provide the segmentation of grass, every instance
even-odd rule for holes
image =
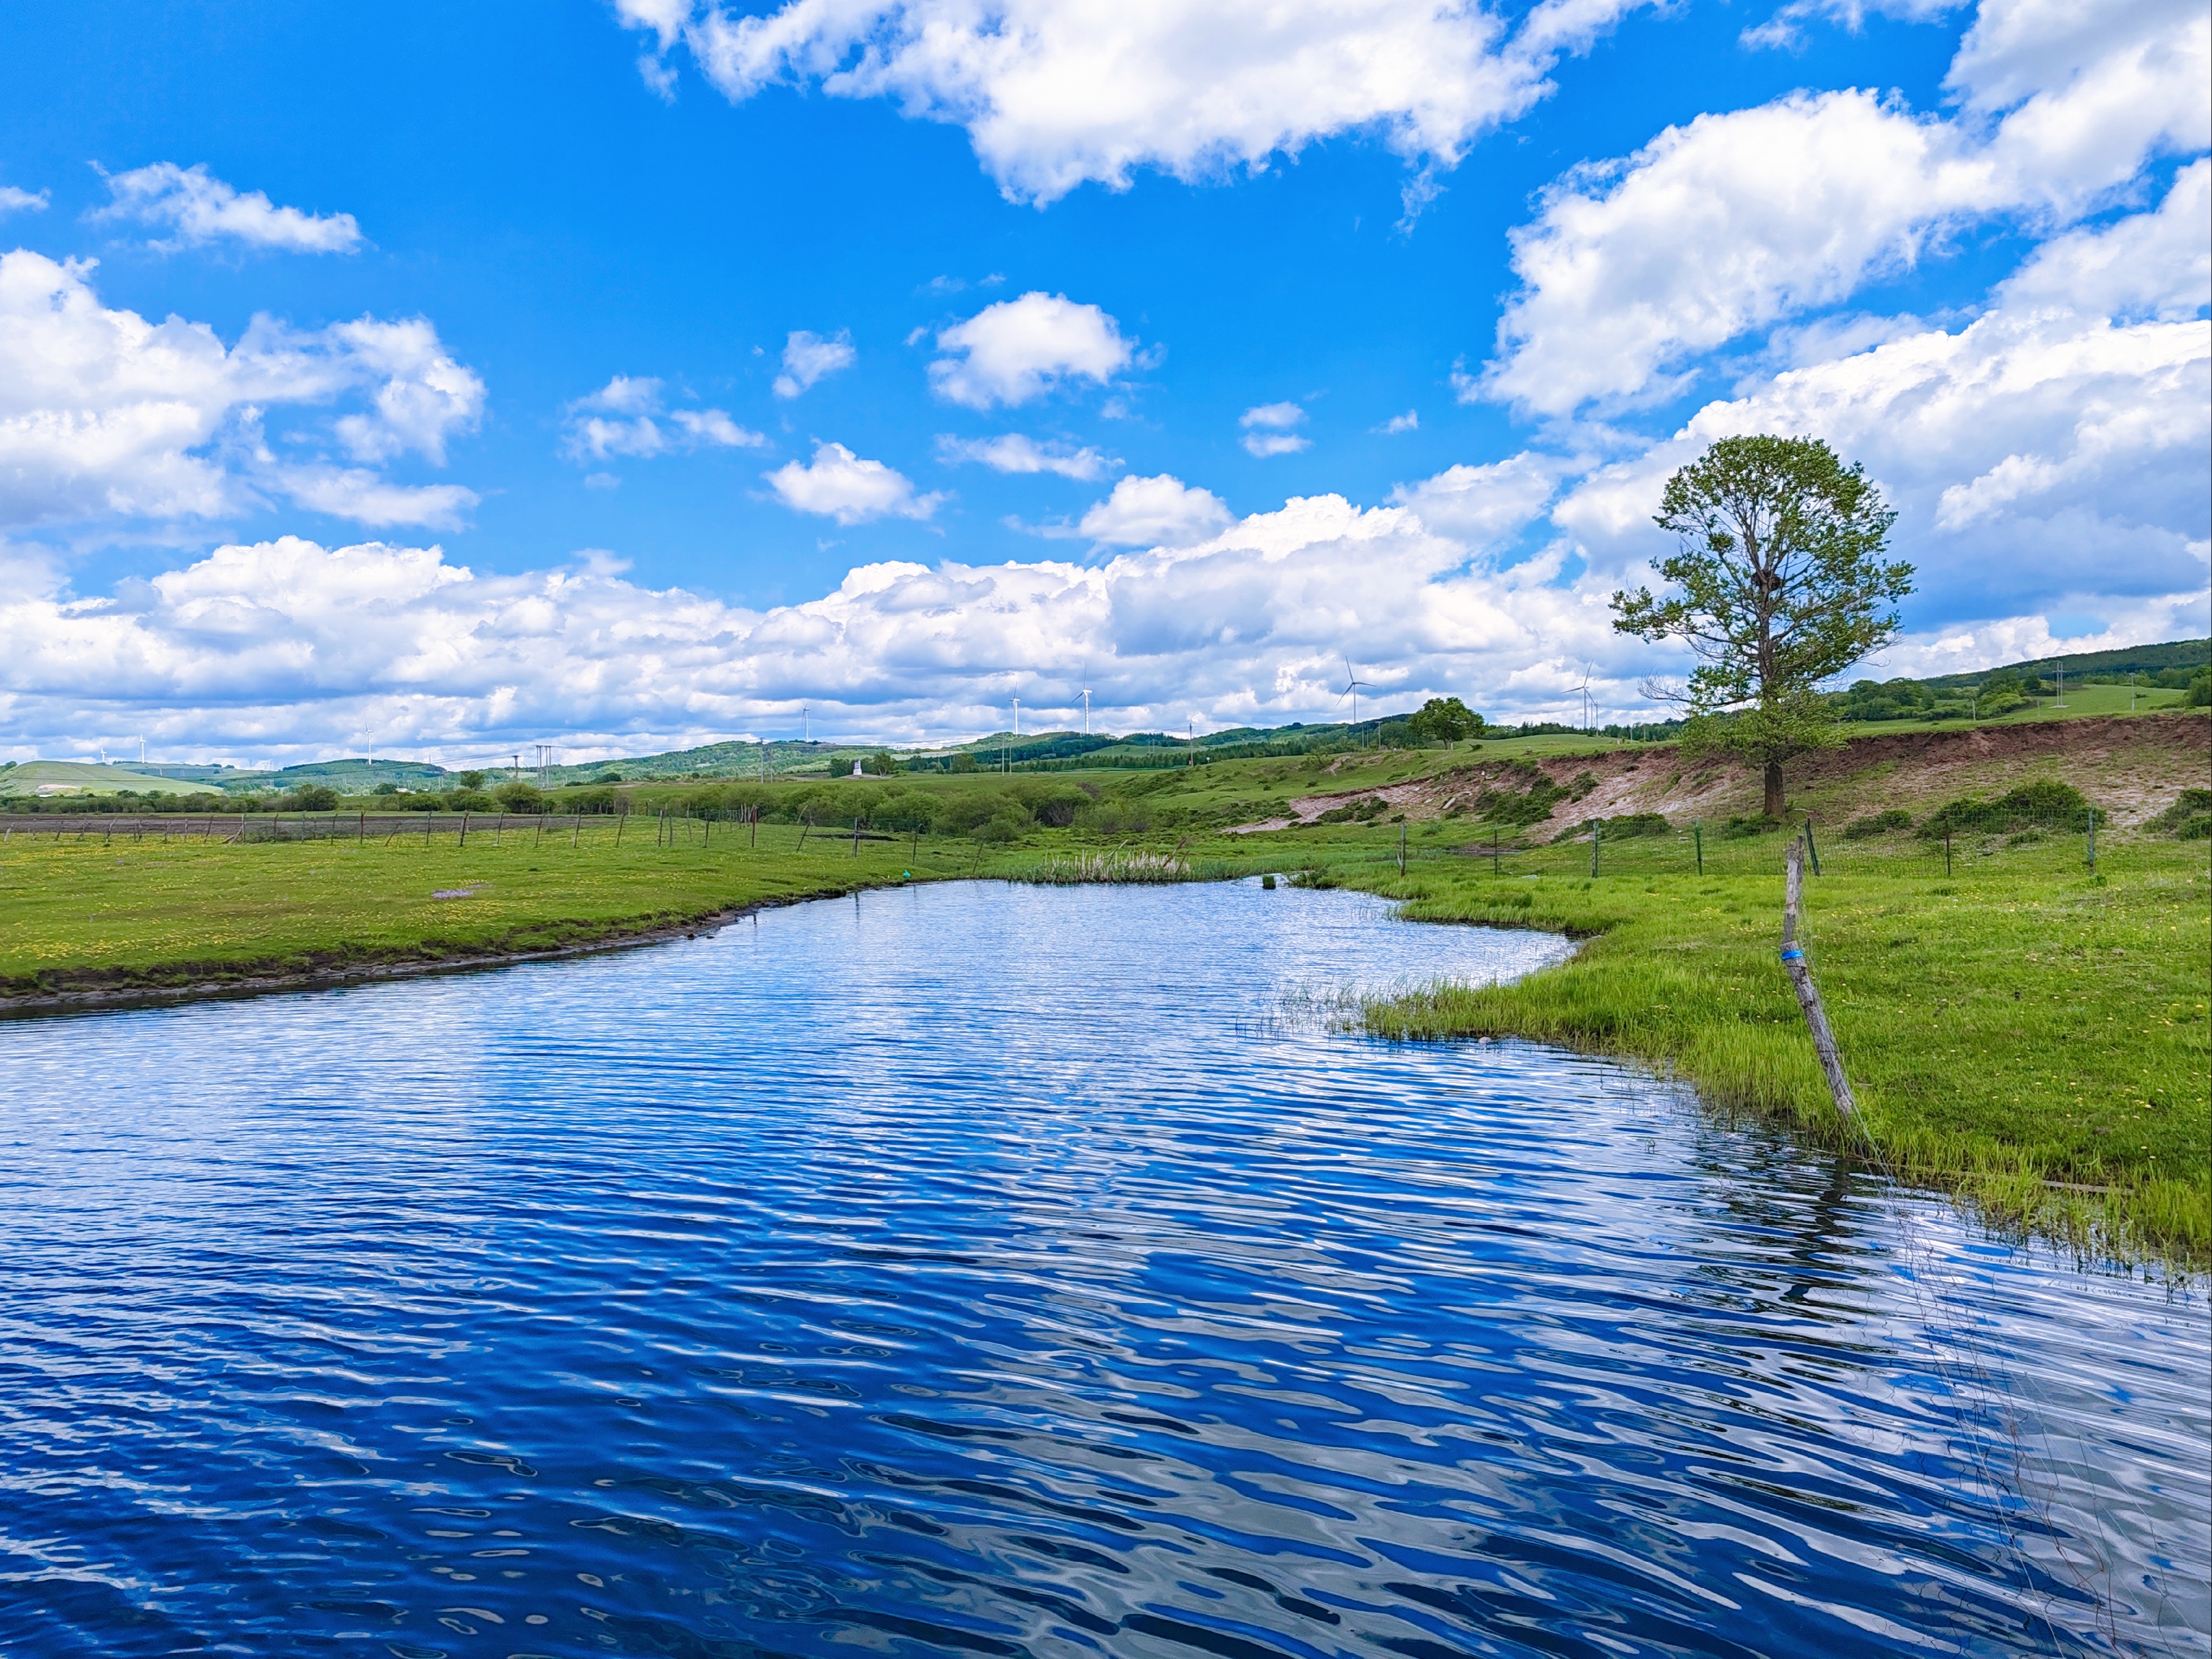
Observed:
[[[1543,927],[1589,940],[1573,960],[1509,987],[1441,987],[1367,1007],[1372,1030],[1407,1040],[1510,1034],[1648,1061],[1681,1078],[1713,1105],[1785,1121],[1803,1136],[1969,1196],[1993,1220],[2124,1257],[2158,1255],[2198,1269],[2212,1265],[2212,1134],[2206,1082],[2212,1067],[2212,879],[2203,844],[2137,841],[2106,848],[2094,878],[2069,845],[1962,853],[1950,878],[1922,848],[1824,848],[1825,874],[1809,884],[1807,945],[1865,1121],[1857,1130],[1838,1120],[1777,957],[1781,906],[1780,838],[1713,851],[1701,878],[1671,845],[1612,848],[1591,880],[1585,849],[1546,848],[1508,861],[1505,872],[1425,859],[1403,878],[1371,866],[1348,880],[1404,899],[1412,917]]]
[[[149,986],[558,948],[686,924],[731,908],[964,871],[969,849],[923,841],[917,864],[907,842],[837,842],[813,835],[802,852],[797,826],[763,825],[757,849],[735,826],[656,848],[652,829],[632,823],[617,847],[612,819],[586,820],[574,847],[566,830],[537,838],[528,827],[488,834],[392,842],[223,842],[11,836],[0,848],[0,997],[80,987]]]

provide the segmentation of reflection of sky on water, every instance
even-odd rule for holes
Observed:
[[[10,1494],[0,1637],[40,1630],[52,1652],[159,1653],[191,1641],[379,1643],[428,1653],[623,1651],[1182,1653],[1661,1652],[2204,1649],[2207,1340],[2203,1302],[1990,1243],[1940,1206],[1712,1119],[1633,1071],[1529,1045],[1390,1046],[1278,1015],[1286,996],[1516,970],[1557,954],[1553,940],[1397,923],[1372,899],[1245,885],[1158,890],[926,888],[778,911],[694,942],[501,973],[11,1027],[15,1154],[0,1184],[15,1246],[0,1274],[0,1480]]]

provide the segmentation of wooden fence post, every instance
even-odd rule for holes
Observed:
[[[1840,1116],[1855,1121],[1859,1114],[1803,950],[1796,942],[1802,897],[1805,848],[1802,842],[1793,837],[1787,852],[1785,907],[1781,957],[1803,1012]]]

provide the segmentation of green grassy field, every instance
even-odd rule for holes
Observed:
[[[1999,716],[1981,720],[1851,721],[1844,728],[1852,734],[2001,727],[2052,720],[2068,720],[2101,715],[2141,714],[2182,708],[2187,695],[2185,690],[2171,689],[2131,689],[2124,685],[2094,684],[2074,684],[2069,681],[2062,702],[2054,696],[2036,697],[2029,705]]]
[[[972,864],[972,848],[924,841],[918,865],[907,842],[840,843],[813,836],[801,852],[798,827],[763,824],[757,849],[733,826],[657,848],[651,828],[633,821],[617,847],[615,823],[586,818],[578,836],[511,827],[497,839],[479,831],[463,848],[450,833],[429,843],[402,834],[392,842],[216,842],[12,836],[0,848],[0,996],[106,983],[159,984],[567,946],[684,923],[735,907],[952,873]]]

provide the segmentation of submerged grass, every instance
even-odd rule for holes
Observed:
[[[1780,874],[1706,878],[1658,872],[1592,879],[1557,871],[1506,878],[1433,867],[1356,883],[1403,899],[1411,918],[1553,929],[1589,941],[1571,961],[1509,985],[1436,988],[1370,1001],[1363,1015],[1370,1030],[1405,1040],[1511,1034],[1649,1061],[1680,1077],[1716,1107],[1784,1120],[1805,1137],[1971,1197],[1992,1220],[2125,1258],[2154,1254],[2198,1269],[2212,1265],[2212,1117],[2208,1109],[2208,1001],[2212,996],[2212,900],[2203,850],[2142,846],[2111,877],[1973,867],[1947,881],[1922,860],[1853,860],[1809,885],[1808,947],[1864,1116],[1857,1127],[1838,1120],[1776,952],[1782,900]]]

